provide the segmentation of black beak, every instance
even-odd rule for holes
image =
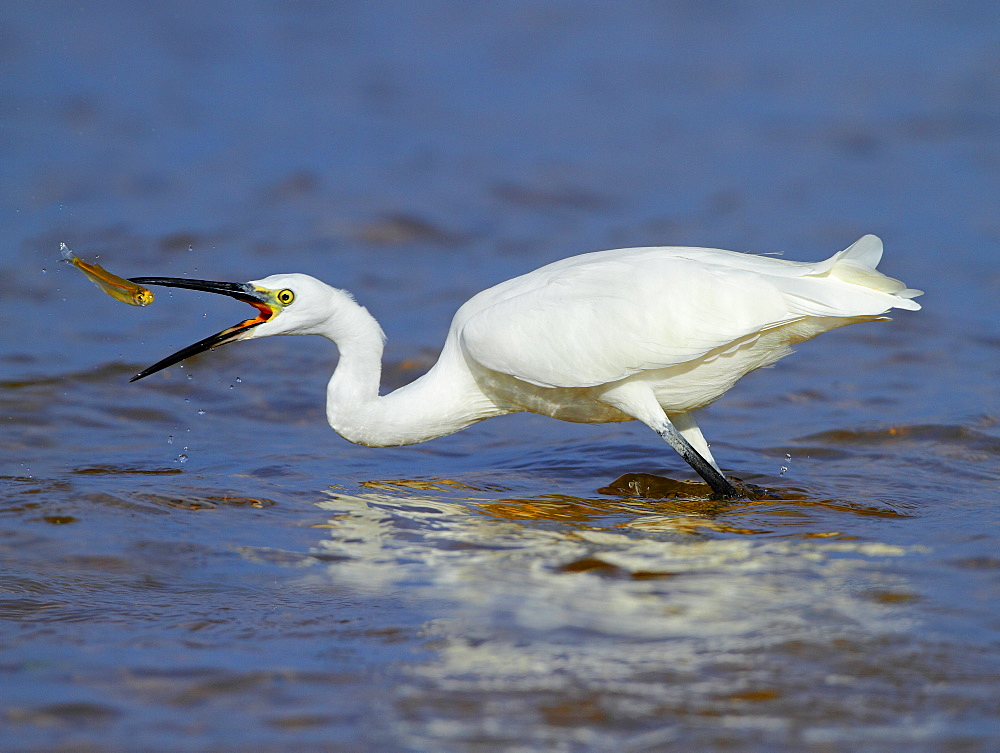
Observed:
[[[205,291],[226,295],[248,303],[258,309],[259,315],[254,319],[248,319],[187,347],[161,360],[140,372],[128,381],[133,382],[157,372],[192,356],[228,342],[241,339],[253,328],[269,320],[276,312],[265,296],[248,283],[219,282],[177,278],[140,277],[129,280],[141,285],[155,285]]]

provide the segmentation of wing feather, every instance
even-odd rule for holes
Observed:
[[[612,382],[638,372],[682,364],[801,316],[789,313],[781,293],[773,283],[757,274],[676,257],[636,266],[627,259],[580,265],[561,272],[536,286],[497,301],[472,314],[462,326],[461,342],[467,354],[484,367],[545,387],[586,387]]]
[[[761,333],[809,317],[863,317],[880,315],[892,308],[920,309],[912,298],[920,294],[874,269],[882,254],[882,243],[876,236],[866,236],[848,248],[821,262],[797,262],[716,249],[685,247],[653,247],[597,252],[559,261],[474,295],[458,312],[451,326],[466,355],[486,368],[545,387],[589,387],[616,381],[641,371],[665,368],[704,359],[712,360],[759,337]]]

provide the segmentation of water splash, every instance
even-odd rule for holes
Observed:
[[[786,465],[781,465],[779,472],[779,476],[784,476],[788,469],[788,464],[791,460],[791,455],[786,453],[784,459]]]

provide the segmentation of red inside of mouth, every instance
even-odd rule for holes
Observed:
[[[243,321],[237,327],[242,328],[260,324],[267,321],[272,317],[274,312],[266,303],[248,300],[247,302],[260,312],[256,318]]]

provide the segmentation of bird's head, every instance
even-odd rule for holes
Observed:
[[[259,312],[255,318],[248,319],[189,346],[161,360],[137,374],[130,381],[141,379],[197,354],[226,343],[264,336],[319,333],[332,315],[336,300],[341,297],[350,297],[343,291],[339,291],[310,276],[302,274],[281,274],[245,283],[219,282],[178,278],[134,278],[130,281],[143,285],[157,285],[204,291],[227,295],[252,305]]]

